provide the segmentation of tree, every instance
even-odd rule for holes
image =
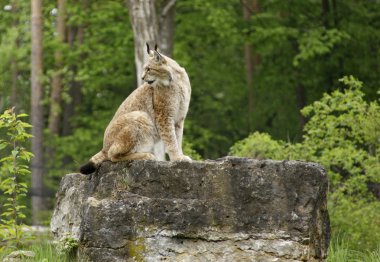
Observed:
[[[251,43],[247,42],[244,45],[244,58],[245,62],[246,80],[247,87],[248,93],[248,118],[247,116],[249,130],[253,129],[252,128],[252,118],[254,107],[254,101],[253,82],[253,78],[256,70],[259,63],[259,57],[257,54],[253,54],[253,47]],[[259,5],[258,0],[253,0],[249,1],[241,1],[243,8],[243,17],[246,22],[249,22],[250,18],[252,14],[257,14],[259,11]]]
[[[162,53],[171,56],[173,48],[173,38],[175,26],[174,20],[175,14],[175,6],[176,0],[172,0],[158,1],[158,6],[155,5],[155,1],[150,0],[142,1],[128,0],[127,3],[131,23],[134,35],[135,53],[135,59],[137,82],[138,86],[142,84],[141,74],[142,76],[143,65],[148,58],[148,55],[145,48],[145,44],[148,43],[152,45],[158,44]]]
[[[17,61],[17,57],[16,55],[11,58],[11,72],[12,77],[11,92],[11,103],[15,108],[15,110],[19,110],[18,105],[19,104],[18,97],[18,77],[19,73]],[[17,28],[19,23],[18,14],[18,7],[16,1],[14,1],[12,5],[12,10],[13,18],[12,27]],[[18,49],[19,47],[19,38],[20,37],[16,36],[15,43],[15,48]]]
[[[79,70],[77,65],[74,63],[70,63],[69,68],[71,75],[67,82],[68,84],[68,94],[69,100],[64,102],[63,109],[63,117],[62,136],[68,136],[72,135],[73,131],[73,124],[72,122],[76,112],[82,100],[82,83],[75,79],[75,75],[77,75]],[[67,35],[67,41],[71,52],[75,52],[76,50],[80,49],[83,44],[84,40],[85,28],[86,26],[83,21],[79,24],[72,24],[68,26]],[[89,0],[83,0],[79,3],[84,12],[88,11],[89,4]],[[62,160],[62,165],[67,165],[72,161],[72,157],[66,154]],[[79,59],[85,59],[83,52],[79,52]]]
[[[44,137],[45,146],[54,148],[54,161],[45,157],[45,186],[53,190],[57,188],[62,174],[73,171],[101,146],[103,132],[118,106],[136,87],[136,73],[135,56],[140,62],[136,70],[141,69],[145,53],[145,40],[152,46],[157,42],[162,52],[173,56],[188,72],[192,86],[192,96],[188,116],[185,122],[185,137],[204,158],[217,158],[226,154],[234,142],[248,136],[250,130],[270,133],[273,138],[296,142],[302,139],[301,117],[309,119],[299,114],[299,108],[321,98],[324,92],[333,93],[338,79],[353,72],[367,84],[363,90],[370,101],[376,96],[380,73],[379,61],[380,53],[378,47],[380,42],[379,19],[380,5],[372,1],[344,1],[328,0],[306,1],[270,1],[248,0],[235,1],[225,0],[155,0],[65,1],[66,43],[62,45],[57,40],[59,12],[57,17],[54,13],[58,0],[44,1],[44,75],[45,86],[51,86],[48,77],[52,77],[54,72],[58,72],[62,82],[61,98],[60,134],[49,140],[50,136]],[[0,109],[8,108],[16,101],[19,109],[32,117],[36,116],[27,105],[31,105],[30,84],[30,1],[10,0],[0,0]],[[50,88],[43,93],[44,125],[54,123],[46,117],[53,116]],[[246,71],[249,59],[244,59],[245,45],[254,58],[259,57],[258,65]],[[243,3],[249,5],[259,3],[259,12],[250,6],[251,14],[244,19]],[[143,31],[153,29],[152,37],[141,39]],[[57,63],[55,55],[58,51],[62,53],[62,64]],[[138,5],[148,9],[138,13]],[[248,71],[252,80],[247,79]]]
[[[6,1],[2,0],[0,4],[2,7],[0,10],[1,23],[0,24],[0,83],[0,110],[15,106],[17,112],[28,111],[26,105],[30,105],[28,102],[30,86],[29,82],[30,76],[29,70],[30,62],[30,49],[29,45],[30,41],[30,22],[29,1],[16,1],[18,0]]]
[[[175,6],[176,4],[176,0],[163,0],[157,8],[159,23],[159,28],[158,34],[159,38],[157,43],[159,44],[160,52],[172,58],[173,52],[174,41],[175,27],[175,16],[176,10]]]
[[[58,10],[56,22],[56,33],[57,46],[56,50],[54,54],[55,62],[56,67],[52,77],[50,104],[49,119],[48,128],[51,134],[58,135],[60,130],[61,111],[61,104],[62,82],[62,50],[62,45],[65,41],[65,4],[65,0],[58,0]]]
[[[77,170],[79,163],[86,160],[96,150],[101,146],[104,130],[120,103],[136,88],[133,55],[133,36],[129,21],[127,9],[124,0],[102,1],[93,1],[84,0],[74,2],[66,1],[67,20],[67,45],[64,51],[64,87],[62,100],[63,104],[63,114],[61,135],[54,138],[51,142],[55,149],[55,159],[51,161],[49,175],[49,188],[56,189],[63,173]]]
[[[147,59],[148,55],[144,48],[146,43],[155,43],[158,38],[158,30],[156,14],[154,3],[152,0],[142,1],[128,0],[128,6],[129,14],[134,35],[135,53],[135,60],[137,81],[137,85],[140,86],[142,83],[141,74],[142,76],[143,65]]]
[[[31,180],[32,188],[32,208],[33,224],[39,224],[40,222],[38,216],[39,212],[45,209],[44,198],[42,194],[44,186],[43,184],[44,164],[43,136],[44,120],[42,101],[44,93],[42,82],[43,70],[43,51],[42,42],[43,38],[42,31],[43,24],[42,11],[42,0],[31,0],[31,30],[32,42],[31,51],[32,49],[31,58],[31,120],[32,128],[31,132],[32,136],[31,143],[31,150],[34,155],[34,157],[31,162],[32,182]]]

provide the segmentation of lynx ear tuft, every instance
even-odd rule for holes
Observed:
[[[147,53],[150,54],[150,48],[148,43],[146,41]]]
[[[155,47],[155,49],[154,50],[158,52],[158,46],[156,42]]]

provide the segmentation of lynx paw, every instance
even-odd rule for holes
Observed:
[[[191,158],[185,155],[180,155],[180,156],[173,158],[172,161],[182,161],[191,162],[192,160]]]

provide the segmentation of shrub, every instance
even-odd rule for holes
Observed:
[[[26,178],[30,173],[28,165],[32,154],[25,149],[24,145],[31,136],[25,130],[31,126],[19,119],[27,115],[16,115],[12,109],[4,112],[0,117],[0,131],[5,139],[0,139],[0,150],[2,156],[0,160],[0,189],[6,198],[1,198],[2,206],[0,222],[0,235],[4,242],[9,246],[16,247],[20,247],[25,236],[23,232],[23,225],[22,220],[26,217],[23,211],[26,207],[22,204],[22,200],[26,195],[27,189]]]

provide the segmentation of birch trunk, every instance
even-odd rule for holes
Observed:
[[[43,109],[42,105],[43,93],[42,77],[43,73],[43,67],[42,28],[43,25],[42,20],[42,0],[31,0],[31,37],[32,41],[31,54],[31,119],[32,129],[31,150],[34,155],[34,157],[31,162],[31,173],[32,181],[31,179],[32,191],[32,214],[33,224],[40,224],[38,214],[45,209],[45,202],[43,196],[43,168],[44,164],[43,153]]]
[[[11,87],[11,106],[14,107],[15,107],[15,112],[19,112],[20,108],[18,108],[19,104],[18,93],[18,74],[19,74],[17,62],[16,58],[12,58],[11,63]],[[16,48],[18,48],[17,43],[16,44]]]
[[[16,55],[12,57],[11,62],[11,106],[15,108],[15,112],[19,112],[20,108],[18,108],[19,104],[18,93],[18,76],[19,72],[18,67],[17,55]],[[18,11],[18,7],[14,1],[12,4],[12,11],[13,19],[12,26],[13,28],[17,28],[19,24]],[[16,53],[19,49],[20,44],[19,41],[19,36],[17,36],[15,43]]]
[[[61,106],[62,80],[62,72],[61,74],[62,66],[62,52],[59,47],[55,52],[54,56],[55,58],[55,64],[56,68],[54,73],[52,77],[52,87],[50,101],[49,124],[48,126],[49,130],[52,134],[59,134],[61,120]],[[58,0],[57,29],[56,27],[57,33],[57,41],[62,45],[65,41],[65,0]]]

